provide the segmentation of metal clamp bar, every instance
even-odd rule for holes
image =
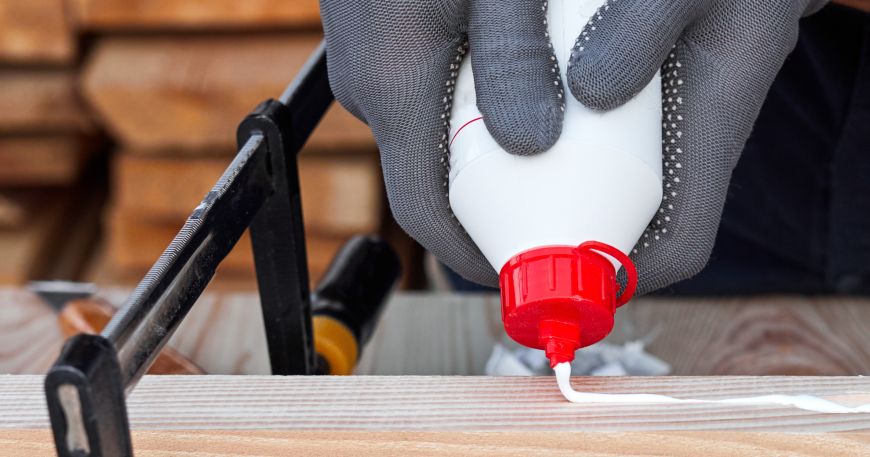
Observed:
[[[333,100],[326,72],[325,48],[322,43],[299,76],[285,92],[286,103],[270,100],[263,103],[239,126],[238,137],[240,143],[253,134],[262,133],[268,140],[274,194],[262,209],[251,225],[251,236],[272,374],[281,375],[314,374],[315,366],[308,271],[298,171],[296,155]]]
[[[116,346],[125,391],[132,388],[171,336],[213,276],[218,265],[234,246],[271,193],[266,165],[265,138],[261,135],[254,135],[249,138],[225,173],[190,216],[178,234],[101,334]]]

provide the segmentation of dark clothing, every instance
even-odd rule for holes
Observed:
[[[697,276],[666,289],[663,293],[708,295],[715,294],[797,293],[804,294],[870,294],[870,14],[849,8],[832,5],[802,21],[799,42],[774,82],[733,176],[715,246],[708,266]]]

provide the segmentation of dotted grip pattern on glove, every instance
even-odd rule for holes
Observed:
[[[604,110],[619,106],[643,88],[657,70],[662,71],[663,141],[663,199],[661,207],[632,253],[640,275],[639,292],[646,293],[692,276],[706,265],[715,240],[732,172],[772,82],[797,40],[799,18],[822,7],[823,2],[728,0],[608,0],[586,27],[576,43],[569,63],[567,84],[575,97],[587,106]]]
[[[446,182],[446,138],[453,80],[466,47],[470,45],[479,107],[491,135],[510,153],[528,155],[545,151],[561,134],[561,85],[552,83],[549,39],[545,23],[546,3],[534,0],[434,0],[425,2],[386,0],[321,0],[331,86],[339,102],[371,127],[380,148],[387,192],[394,218],[414,238],[460,275],[481,284],[496,285],[498,276],[456,220],[449,207]],[[799,18],[820,8],[825,2],[804,0],[608,0],[577,39],[565,82],[574,96],[589,107],[605,110],[620,105],[639,92],[661,67],[663,79],[664,196],[662,206],[632,254],[640,273],[639,293],[645,293],[693,275],[705,265],[714,242],[731,173],[771,83],[796,41]]]

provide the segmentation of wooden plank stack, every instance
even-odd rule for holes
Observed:
[[[71,261],[65,257],[73,250],[79,258],[83,253],[81,247],[87,240],[68,237],[80,232],[93,239],[94,227],[82,231],[82,225],[95,221],[96,212],[90,210],[90,192],[80,192],[77,185],[84,166],[94,149],[94,127],[76,93],[76,42],[67,17],[63,0],[0,0],[0,254],[0,283],[20,283],[29,279],[58,277],[72,278],[80,271],[82,259]],[[70,267],[63,271],[57,270],[62,265]]]
[[[280,95],[320,41],[318,4],[313,0],[298,1],[266,0],[240,2],[224,0],[177,1],[77,0],[69,2],[76,25],[97,35],[81,73],[81,94],[119,144],[111,169],[111,204],[106,217],[107,235],[106,264],[114,280],[135,281],[145,273],[230,162],[236,150],[235,129],[240,120],[262,100]],[[345,238],[356,233],[380,232],[384,202],[375,145],[367,126],[336,105],[323,121],[301,158],[300,169],[312,281],[318,279]],[[216,278],[238,284],[238,279],[250,284],[254,274],[250,243],[245,237],[223,263]]]
[[[71,263],[54,255],[58,245],[74,246],[69,235],[98,237],[99,226],[71,227],[85,211],[96,218],[101,209],[71,190],[85,180],[109,190],[108,204],[101,218],[104,240],[88,273],[66,276],[106,283],[137,283],[236,154],[235,131],[240,120],[263,100],[279,96],[321,40],[318,0],[307,0],[0,0],[0,249],[6,254],[0,261],[0,284],[50,278],[49,266]],[[375,143],[367,126],[336,104],[321,122],[299,160],[312,281],[318,278],[344,240],[356,233],[381,233],[399,247],[405,264],[419,264],[419,248],[399,231],[387,214]],[[253,285],[254,269],[247,235],[220,269],[217,278],[232,285]],[[80,254],[94,249],[75,247]]]
[[[242,2],[235,0],[69,0],[78,26],[83,29],[107,31],[128,30],[162,30],[173,29],[196,30],[231,29],[246,31],[258,28],[280,28],[315,29],[319,27],[318,0],[297,0],[290,2],[278,0],[246,0]]]

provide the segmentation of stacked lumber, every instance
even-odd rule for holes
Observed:
[[[81,227],[91,224],[98,215],[91,210],[92,195],[77,184],[95,149],[94,127],[76,92],[76,40],[66,15],[64,0],[0,0],[0,253],[0,283],[21,283],[31,279],[74,278],[82,267],[83,245],[72,245],[71,234],[81,234]],[[75,252],[75,262],[68,259],[69,252]]]
[[[76,25],[97,35],[81,73],[81,95],[118,143],[111,168],[111,203],[106,216],[106,267],[120,283],[138,280],[147,271],[231,161],[236,151],[235,134],[238,123],[261,101],[279,96],[321,41],[316,0],[293,2],[270,0],[239,2],[224,0],[176,1],[72,0],[71,11]],[[368,127],[335,104],[321,123],[299,160],[311,279],[316,281],[342,243],[353,234],[381,232],[384,201],[376,148]],[[246,234],[218,269],[217,280],[253,284],[254,270],[249,238]]]
[[[74,19],[79,28],[90,30],[115,31],[119,30],[216,29],[248,30],[252,29],[281,28],[315,29],[319,27],[319,17],[318,0],[247,0],[243,1],[233,0],[69,0]]]
[[[136,276],[149,268],[181,227],[185,219],[211,188],[229,164],[231,156],[198,156],[146,155],[123,151],[115,159],[113,166],[112,205],[108,218],[108,250],[113,268]],[[306,229],[309,266],[315,281],[325,270],[334,254],[348,237],[356,233],[376,233],[380,230],[382,199],[379,171],[374,153],[358,153],[350,155],[303,154],[299,164],[304,218]],[[221,265],[220,275],[253,278],[254,271],[249,238],[246,234]]]
[[[237,123],[261,101],[280,95],[321,40],[318,0],[297,0],[0,0],[0,246],[17,246],[22,253],[0,260],[0,282],[44,278],[50,270],[70,270],[72,262],[58,257],[46,262],[64,232],[95,238],[100,231],[90,222],[79,221],[71,208],[87,214],[98,213],[91,190],[70,192],[89,179],[91,187],[108,187],[112,194],[101,218],[104,235],[94,266],[84,279],[123,283],[138,282],[232,159],[236,151],[235,134]],[[386,212],[375,143],[367,126],[335,104],[320,123],[299,160],[312,280],[316,280],[344,240],[357,233],[380,233],[399,248],[411,285],[420,282],[420,248],[400,231]],[[218,278],[234,284],[253,284],[254,270],[247,234],[219,271]],[[106,148],[105,136],[112,146],[108,159],[95,151]],[[91,248],[74,247],[79,258]],[[60,245],[73,247],[69,240]]]
[[[319,35],[278,34],[239,36],[223,35],[106,37],[98,42],[83,71],[83,94],[110,130],[127,147],[143,154],[169,152],[173,155],[226,155],[235,148],[235,131],[239,121],[261,101],[279,96],[319,43]],[[322,152],[374,149],[374,142],[368,127],[336,104],[331,109],[309,142],[309,148]]]

